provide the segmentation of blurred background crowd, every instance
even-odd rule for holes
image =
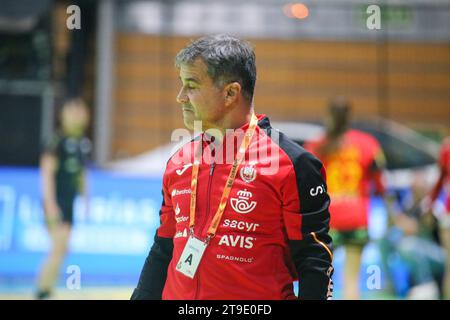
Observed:
[[[379,144],[385,159],[382,169],[384,187],[394,200],[392,211],[378,194],[371,194],[368,227],[369,242],[364,243],[356,271],[359,275],[359,292],[356,298],[369,299],[444,298],[445,269],[448,264],[448,235],[442,234],[443,218],[448,214],[445,163],[450,158],[443,147],[445,137],[450,136],[450,0],[394,0],[390,1],[348,0],[307,0],[300,2],[276,0],[0,0],[0,298],[32,298],[38,283],[55,282],[57,299],[128,299],[159,224],[160,189],[163,170],[176,141],[172,141],[172,130],[183,127],[182,117],[175,99],[180,84],[174,64],[174,56],[190,40],[206,34],[227,33],[249,40],[255,47],[258,75],[254,102],[257,113],[268,114],[273,125],[301,145],[315,140],[326,131],[326,120],[331,97],[344,96],[351,106],[351,127],[371,135]],[[46,169],[52,168],[52,159],[42,160],[44,154],[67,158],[67,173],[77,179],[82,175],[85,186],[81,195],[72,194],[74,203],[69,220],[74,222],[70,232],[48,233],[49,221],[44,218],[45,195],[49,187],[41,181]],[[343,246],[335,249],[335,299],[346,299],[344,264],[350,256]],[[57,276],[53,281],[38,271],[54,269]],[[76,138],[77,156],[70,156],[71,136]],[[71,281],[79,273],[80,281]]]

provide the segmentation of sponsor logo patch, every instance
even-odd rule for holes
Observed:
[[[189,217],[185,216],[180,216],[182,217],[177,217],[175,218],[177,223],[180,223],[185,222],[189,220]]]
[[[175,239],[180,238],[187,238],[188,234],[187,229],[186,227],[183,231],[178,231],[175,235],[174,237]]]
[[[325,186],[323,184],[321,185],[310,189],[310,195],[314,197],[320,194],[324,194],[322,193],[326,192]]]
[[[222,260],[234,261],[239,262],[247,263],[251,263],[255,260],[254,259],[253,257],[248,258],[233,256],[225,255],[221,254],[217,254],[216,257],[217,259]]]
[[[227,227],[234,229],[237,229],[243,231],[251,232],[255,232],[256,230],[260,225],[257,223],[241,221],[235,220],[225,219],[222,226]]]
[[[236,236],[230,235],[226,235],[222,236],[218,244],[219,245],[224,245],[230,247],[236,247],[244,249],[251,249],[253,246],[253,241],[256,240],[254,237],[247,237],[240,235],[234,235]]]
[[[242,214],[246,214],[254,210],[258,202],[254,201],[249,201],[249,199],[253,196],[252,193],[245,189],[237,192],[238,198],[230,198],[230,203],[234,211]]]
[[[181,190],[173,189],[171,194],[172,196],[172,197],[180,195],[191,194],[191,189],[183,189]]]

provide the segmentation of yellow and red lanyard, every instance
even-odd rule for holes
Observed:
[[[238,168],[244,158],[247,149],[254,134],[258,119],[254,113],[252,113],[251,120],[240,147],[235,158],[223,191],[219,206],[213,218],[207,233],[207,237],[206,242],[208,243],[215,235],[223,214],[225,210],[230,192],[236,176]],[[192,172],[191,188],[190,211],[190,220],[189,227],[191,236],[194,235],[196,200],[199,165],[200,163],[199,154],[202,152],[196,152]]]

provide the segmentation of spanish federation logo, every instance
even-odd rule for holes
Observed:
[[[256,168],[252,165],[241,167],[240,174],[241,179],[247,183],[249,183],[255,180],[256,176]]]
[[[253,196],[251,195],[253,194],[245,189],[237,192],[238,198],[230,198],[230,202],[233,209],[235,211],[242,214],[246,214],[254,210],[256,206],[257,202],[253,201],[249,202],[249,199]]]

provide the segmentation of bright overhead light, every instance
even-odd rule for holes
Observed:
[[[307,18],[309,14],[309,10],[307,6],[305,4],[301,3],[289,3],[283,6],[283,11],[286,16],[290,18],[303,19]]]

